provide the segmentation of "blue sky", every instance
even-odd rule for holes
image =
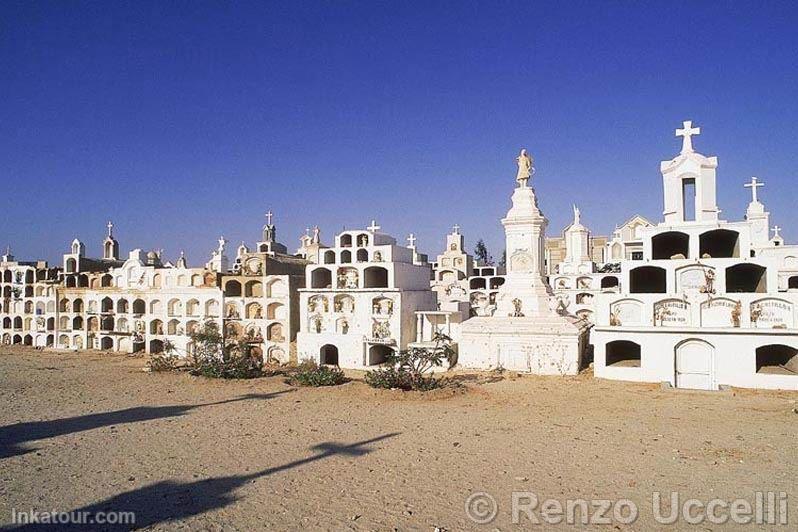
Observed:
[[[397,239],[415,231],[422,251],[435,255],[443,249],[445,232],[459,222],[470,250],[481,236],[497,258],[504,246],[500,220],[509,206],[518,148],[526,147],[536,158],[535,186],[552,235],[569,222],[572,202],[581,206],[583,221],[597,234],[606,234],[636,212],[660,222],[663,198],[658,163],[677,154],[681,143],[672,134],[685,118],[703,129],[694,141],[697,151],[719,157],[718,200],[725,219],[740,220],[751,194],[741,186],[754,174],[767,184],[760,196],[789,243],[798,238],[795,185],[798,162],[798,8],[794,2],[134,2],[4,2],[0,4],[0,165],[4,193],[0,219],[0,244],[10,243],[19,258],[57,261],[77,235],[97,257],[108,218],[114,221],[122,249],[162,247],[172,259],[184,248],[192,265],[204,263],[221,233],[233,243],[258,240],[266,209],[275,211],[279,239],[295,250],[304,227],[318,224],[327,243],[340,228],[365,227],[373,217]]]

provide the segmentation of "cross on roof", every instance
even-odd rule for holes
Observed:
[[[415,244],[417,240],[414,234],[415,233],[410,233],[407,239],[408,243],[409,243],[409,247],[414,248],[415,248]]]
[[[381,229],[381,227],[377,225],[375,220],[373,220],[372,219],[371,224],[367,229],[372,232],[376,232],[377,230]]]
[[[746,188],[751,188],[752,194],[752,203],[757,203],[758,201],[757,193],[757,189],[764,186],[764,183],[760,183],[757,177],[751,177],[751,183],[742,185]]]
[[[269,210],[265,215],[267,219],[267,223],[268,225],[272,225],[272,220],[273,214],[271,210]]]
[[[453,226],[453,233],[456,234],[460,234],[460,230],[461,228],[458,223]]]
[[[112,237],[112,231],[114,226],[113,222],[109,220],[107,223],[108,235],[109,238]]]
[[[774,231],[774,234],[773,239],[777,239],[781,238],[779,233],[782,228],[780,226],[776,225],[772,228],[772,231]]]
[[[700,127],[692,128],[692,121],[683,121],[683,129],[676,129],[676,136],[680,136],[683,137],[683,144],[681,152],[682,154],[694,152],[691,137],[694,135],[699,135],[701,131]]]

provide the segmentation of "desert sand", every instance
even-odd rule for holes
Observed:
[[[144,373],[145,359],[116,354],[39,352],[5,347],[0,352],[0,524],[9,526],[12,510],[136,511],[136,527],[155,529],[271,530],[514,530],[529,527],[529,520],[512,523],[511,492],[532,492],[542,499],[630,499],[639,505],[639,518],[632,524],[615,524],[615,529],[646,530],[658,528],[651,509],[652,493],[677,491],[685,498],[753,498],[754,491],[786,491],[793,514],[798,493],[798,455],[795,451],[798,393],[736,390],[712,393],[665,390],[661,386],[600,381],[587,373],[570,378],[480,374],[462,375],[463,388],[423,394],[371,389],[358,380],[335,388],[295,388],[278,376],[245,381],[212,381],[179,373]],[[473,492],[490,492],[499,508],[491,523],[478,526],[465,512],[465,501]],[[696,529],[711,530],[723,527],[706,523]]]

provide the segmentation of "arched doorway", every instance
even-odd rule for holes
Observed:
[[[369,348],[368,356],[367,365],[377,365],[382,364],[386,361],[388,356],[394,351],[391,347],[383,345],[374,345]]]
[[[320,364],[325,365],[330,365],[339,366],[339,354],[338,349],[335,345],[328,344],[321,347],[320,352]]]
[[[677,345],[675,351],[675,387],[680,388],[706,390],[714,390],[718,388],[714,382],[714,347],[705,341],[696,339],[689,339]]]

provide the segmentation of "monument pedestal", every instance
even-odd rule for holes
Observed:
[[[580,370],[587,339],[588,323],[577,318],[553,314],[549,316],[515,317],[480,317],[468,319],[462,326],[458,361],[463,367],[486,370],[501,367],[508,370],[546,375],[574,375]]]
[[[497,307],[493,316],[471,318],[462,324],[458,363],[466,368],[487,369],[501,367],[509,370],[549,375],[571,375],[579,372],[587,339],[588,323],[577,317],[560,315],[555,309],[556,303],[551,289],[542,276],[547,220],[538,208],[534,190],[526,185],[526,181],[518,181],[522,184],[513,192],[511,208],[502,222],[505,228],[508,273],[497,297]]]

